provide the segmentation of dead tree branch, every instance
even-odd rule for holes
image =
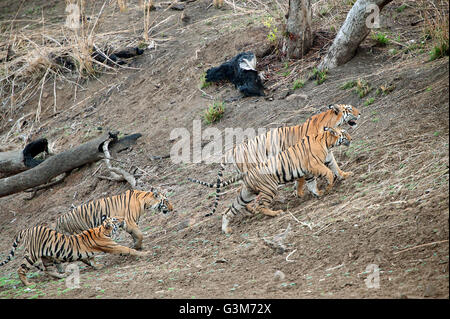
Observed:
[[[79,167],[105,158],[102,149],[103,143],[109,139],[110,135],[104,134],[104,135],[68,150],[50,157],[38,165],[30,169],[6,178],[0,179],[0,198],[9,195],[47,183],[53,178],[59,175]],[[119,140],[115,139],[109,143],[111,151],[117,152],[125,147],[129,147],[132,140],[135,140],[141,136],[141,134],[134,134]]]
[[[115,181],[121,181],[125,180],[126,181],[130,184],[133,189],[136,187],[136,180],[134,176],[120,168],[112,167],[111,163],[110,162],[111,156],[108,149],[108,146],[110,142],[114,141],[114,140],[113,136],[103,143],[102,149],[105,156],[104,160],[108,169],[109,169],[111,175],[108,179]],[[98,177],[100,178],[104,178],[106,177],[100,176]]]

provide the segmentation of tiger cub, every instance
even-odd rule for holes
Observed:
[[[137,256],[147,256],[148,253],[135,250],[118,244],[110,237],[117,232],[119,227],[123,227],[124,222],[123,218],[113,218],[105,217],[103,223],[98,227],[84,231],[77,235],[65,235],[54,230],[46,226],[39,226],[33,227],[20,231],[16,236],[10,253],[6,260],[0,263],[0,267],[9,262],[14,256],[15,250],[20,243],[23,243],[25,247],[24,256],[24,261],[18,269],[18,274],[21,281],[25,286],[31,285],[25,276],[32,266],[34,266],[49,275],[58,278],[64,277],[56,272],[49,271],[46,267],[55,264],[59,265],[62,262],[66,262],[81,261],[90,266],[97,268],[93,263],[93,258],[95,253],[102,252],[114,254]]]
[[[133,237],[134,243],[134,249],[138,250],[142,248],[143,235],[138,226],[139,219],[146,209],[151,207],[163,212],[164,214],[173,210],[172,204],[162,193],[155,190],[149,192],[137,190],[129,190],[122,194],[105,198],[98,199],[77,207],[57,219],[55,229],[60,232],[71,234],[75,234],[80,232],[100,225],[101,221],[104,216],[121,217],[125,219],[126,225],[124,229]]]

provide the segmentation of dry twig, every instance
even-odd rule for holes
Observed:
[[[396,252],[392,253],[395,255],[395,254],[399,254],[407,251],[419,248],[429,246],[431,245],[444,243],[450,241],[448,240],[441,240],[443,241],[439,241],[423,244],[416,246],[412,247]]]
[[[110,142],[116,139],[115,135],[103,143],[102,147],[103,153],[104,151],[105,158],[104,160],[106,165],[110,172],[111,176],[109,177],[99,176],[99,178],[103,179],[107,179],[115,181],[121,181],[125,180],[126,181],[131,185],[133,189],[136,187],[136,180],[134,176],[120,168],[116,168],[112,166],[110,162],[111,156],[108,150],[108,146]]]

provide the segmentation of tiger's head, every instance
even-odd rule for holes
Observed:
[[[119,227],[123,228],[126,226],[125,221],[123,217],[110,217],[102,216],[102,225],[100,226],[101,230],[102,233],[107,236],[110,237],[114,236],[117,232],[119,228]]]
[[[165,196],[166,195],[162,195],[160,200],[156,207],[156,208],[164,214],[168,213],[169,211],[173,211],[173,207],[171,203]]]
[[[351,137],[346,130],[338,128],[334,128],[324,127],[324,131],[329,133],[327,137],[329,139],[328,142],[329,145],[336,146],[342,145],[349,146],[351,142],[352,138]]]
[[[143,191],[139,191],[138,198],[142,198],[140,199],[143,200],[145,209],[150,209],[148,208],[156,209],[164,214],[168,213],[169,211],[173,211],[173,206],[171,202],[169,201],[164,193],[155,189],[150,190],[152,191],[147,192]]]
[[[357,121],[360,117],[360,111],[355,107],[351,105],[347,104],[332,104],[328,106],[328,109],[332,109],[336,115],[341,116],[338,123],[333,126],[338,126],[344,123],[346,123],[352,127],[355,128],[357,127]]]

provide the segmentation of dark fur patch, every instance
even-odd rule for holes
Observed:
[[[245,96],[264,96],[264,87],[259,76],[257,71],[253,70],[246,70],[241,68],[240,64],[244,59],[251,60],[255,58],[254,54],[251,52],[244,52],[237,55],[233,58],[217,67],[214,67],[207,70],[205,78],[207,82],[216,82],[224,80],[227,80],[234,84],[236,88],[240,90]]]

